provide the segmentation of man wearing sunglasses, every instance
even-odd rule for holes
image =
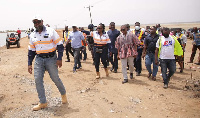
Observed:
[[[128,81],[127,71],[126,66],[127,68],[127,62],[128,62],[130,73],[130,79],[133,79],[133,69],[134,71],[133,63],[134,57],[135,59],[138,53],[137,52],[138,39],[136,35],[132,33],[130,33],[127,31],[127,27],[126,25],[122,25],[121,28],[121,32],[123,33],[118,36],[116,41],[115,46],[118,50],[118,57],[120,58],[122,66],[122,70],[124,81],[123,79],[122,84],[127,83]]]
[[[48,71],[50,77],[57,87],[58,88],[62,98],[62,102],[63,104],[67,103],[66,92],[65,88],[58,74],[58,67],[60,68],[62,65],[62,61],[63,51],[64,49],[62,40],[59,36],[55,30],[49,27],[45,27],[43,24],[43,21],[41,17],[37,16],[35,16],[33,20],[34,26],[36,30],[31,33],[30,38],[29,48],[28,57],[28,71],[31,75],[32,73],[32,62],[36,54],[36,57],[34,67],[34,75],[36,86],[37,91],[40,102],[39,104],[33,107],[33,110],[36,111],[47,107],[47,103],[46,99],[44,86],[43,83],[43,79],[45,71]],[[56,52],[56,48],[58,53],[58,58]]]

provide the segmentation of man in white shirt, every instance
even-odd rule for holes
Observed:
[[[164,82],[164,88],[166,89],[168,88],[168,84],[171,76],[175,73],[176,68],[175,57],[174,55],[177,54],[179,56],[181,56],[183,53],[181,46],[178,41],[174,39],[169,35],[170,33],[170,32],[169,28],[163,28],[162,34],[164,35],[162,37],[161,35],[156,44],[155,58],[155,62],[158,66],[158,56],[160,59],[160,63],[162,74],[162,75]],[[174,48],[176,48],[177,53],[174,52]],[[169,73],[167,73],[167,68],[169,71]]]

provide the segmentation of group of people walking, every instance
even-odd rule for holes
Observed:
[[[122,67],[122,74],[124,79],[122,82],[123,84],[128,82],[128,78],[133,79],[134,66],[136,71],[136,76],[140,76],[142,69],[142,63],[141,59],[145,57],[145,65],[148,71],[148,78],[149,78],[155,81],[158,70],[158,66],[160,66],[164,83],[164,89],[168,88],[168,84],[172,75],[176,72],[176,56],[181,68],[180,72],[183,72],[183,53],[185,49],[186,43],[185,36],[180,31],[176,33],[171,33],[169,28],[165,27],[161,28],[159,23],[155,26],[149,27],[145,29],[141,28],[139,22],[135,22],[135,29],[130,29],[130,24],[125,24],[120,27],[120,31],[115,28],[115,23],[111,22],[109,26],[109,31],[105,32],[105,24],[100,23],[95,30],[93,23],[88,26],[89,31],[84,30],[84,28],[80,28],[78,29],[77,25],[72,25],[73,31],[69,31],[67,25],[63,33],[63,39],[58,36],[57,32],[53,29],[49,27],[44,26],[42,18],[37,15],[33,20],[34,26],[36,30],[31,33],[30,38],[28,57],[28,72],[32,75],[32,61],[36,56],[34,67],[34,76],[39,99],[40,99],[40,103],[38,105],[34,106],[33,110],[39,110],[43,108],[47,107],[44,87],[43,82],[44,73],[47,69],[52,80],[58,88],[61,95],[62,101],[63,104],[67,103],[66,91],[64,86],[58,74],[58,67],[62,67],[62,59],[64,48],[64,46],[66,50],[67,60],[66,62],[70,62],[70,58],[69,53],[74,57],[74,63],[73,70],[74,74],[78,69],[82,68],[80,55],[84,54],[83,60],[87,59],[86,47],[87,45],[92,56],[96,71],[96,79],[99,79],[101,77],[99,68],[101,59],[106,75],[109,76],[108,67],[109,61],[112,67],[111,67],[110,71],[117,73],[118,67],[118,60],[120,59]],[[193,62],[194,53],[198,47],[199,50],[200,42],[199,32],[195,32],[194,38],[195,46],[193,46],[193,51],[190,62]],[[127,74],[127,70],[131,71],[130,72],[129,78]],[[153,69],[150,68],[153,63]],[[57,49],[58,54],[55,53]]]

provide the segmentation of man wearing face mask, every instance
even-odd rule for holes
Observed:
[[[155,64],[158,65],[158,58],[160,58],[160,63],[162,75],[164,82],[164,86],[162,87],[166,89],[168,88],[168,84],[172,75],[175,73],[176,67],[175,61],[175,57],[174,55],[180,56],[183,55],[183,51],[181,46],[178,41],[179,40],[174,39],[173,37],[169,35],[170,33],[170,32],[169,28],[164,27],[162,31],[162,37],[161,35],[156,44],[155,57]],[[169,71],[169,73],[167,73],[167,68]]]
[[[62,65],[62,61],[63,51],[64,49],[62,40],[59,36],[55,30],[49,27],[45,27],[43,24],[43,19],[39,16],[35,16],[33,20],[34,26],[37,29],[30,34],[30,40],[28,48],[29,48],[28,57],[28,71],[31,75],[32,73],[32,61],[34,60],[35,54],[36,56],[34,67],[34,75],[36,86],[37,91],[40,102],[39,104],[33,107],[33,110],[36,111],[47,107],[47,103],[46,99],[43,79],[45,71],[48,71],[50,77],[57,87],[58,88],[62,98],[62,102],[63,104],[67,103],[66,92],[65,88],[61,80],[58,75],[58,67],[60,68]],[[57,49],[58,55],[57,57],[56,51]]]
[[[138,54],[136,58],[134,60],[134,65],[136,69],[136,76],[140,76],[140,75],[142,68],[141,59],[142,53],[144,46],[144,42],[145,34],[143,30],[141,30],[140,25],[139,21],[138,23],[137,21],[135,24],[135,30],[133,30],[133,35],[134,33],[137,37],[140,43],[138,44],[137,49]]]

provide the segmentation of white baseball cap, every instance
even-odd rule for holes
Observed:
[[[76,24],[73,24],[72,27],[74,26],[78,27],[77,26]]]
[[[42,20],[42,17],[39,15],[35,15],[33,18],[33,20],[37,19],[38,20]]]

